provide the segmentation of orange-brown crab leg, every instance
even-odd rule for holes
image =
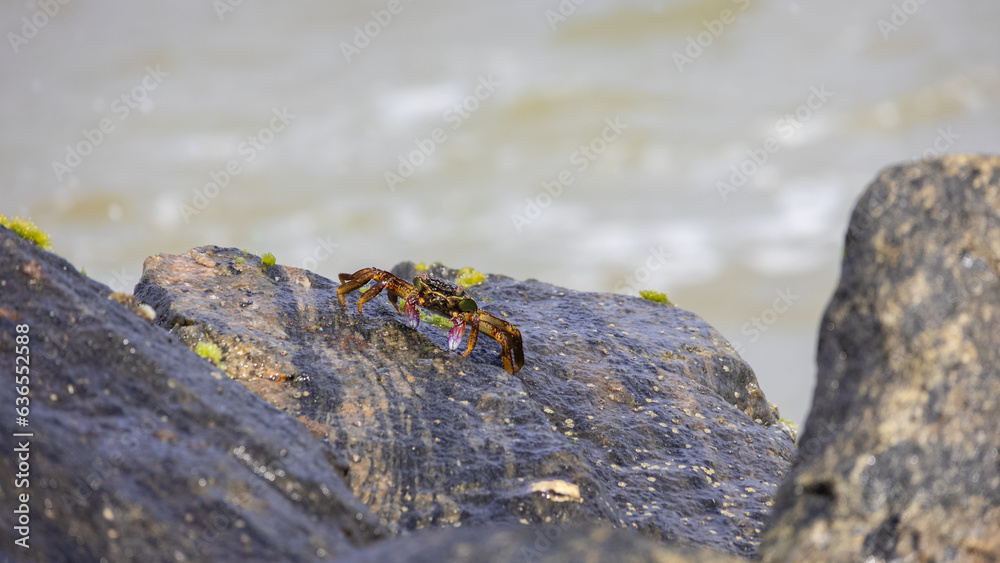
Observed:
[[[371,280],[375,280],[374,284],[359,297],[357,308],[359,313],[363,314],[363,304],[377,296],[382,290],[386,288],[388,298],[397,311],[406,317],[408,324],[415,329],[419,323],[419,314],[416,307],[419,303],[419,297],[414,287],[407,282],[386,271],[375,268],[365,268],[352,274],[340,273],[339,277],[341,284],[337,291],[338,299],[341,305],[346,308],[345,295],[363,286]],[[404,303],[401,311],[398,301],[398,297],[403,297]]]
[[[462,353],[463,357],[469,357],[477,342],[480,330],[497,341],[502,346],[501,357],[505,370],[512,374],[516,374],[524,364],[524,360],[521,333],[516,326],[480,309],[478,312],[464,316],[458,315],[453,320],[454,327],[449,335],[449,346],[452,346],[452,333],[456,333],[459,341],[466,325],[470,328],[466,350]],[[458,347],[458,341],[455,341],[453,350]]]

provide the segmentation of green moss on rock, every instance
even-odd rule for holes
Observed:
[[[481,272],[470,267],[460,269],[455,281],[459,285],[466,287],[470,287],[478,285],[482,283],[486,280],[486,276]]]
[[[670,306],[674,306],[665,293],[652,290],[642,290],[639,292],[641,297],[648,300],[656,302],[665,304]]]
[[[49,235],[36,226],[32,221],[18,217],[9,220],[5,215],[0,214],[0,224],[14,232],[16,234],[34,244],[43,250],[50,251],[52,247]]]
[[[194,350],[196,354],[203,358],[207,359],[214,365],[218,367],[222,365],[221,360],[222,352],[219,346],[211,342],[202,341],[197,343]]]

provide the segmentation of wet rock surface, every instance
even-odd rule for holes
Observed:
[[[348,465],[329,444],[316,440],[305,427],[216,370],[173,337],[109,297],[110,289],[79,274],[73,266],[0,227],[0,363],[6,372],[0,395],[7,420],[0,441],[4,457],[0,470],[0,559],[7,561],[83,562],[98,561],[318,561],[357,552],[357,546],[375,540],[378,527],[364,505],[346,488],[342,476]],[[28,355],[29,366],[27,427],[14,427],[15,357]],[[18,508],[27,504],[28,549],[15,545]],[[15,340],[18,326],[27,326],[27,351]],[[23,473],[28,487],[13,488],[16,473]],[[14,438],[13,431],[33,434]]]
[[[885,169],[858,202],[849,227],[841,280],[822,322],[818,358],[818,382],[811,413],[800,440],[800,450],[792,477],[780,487],[774,521],[760,550],[768,561],[1000,561],[1000,344],[1000,157],[956,155]]]
[[[699,317],[681,309],[621,295],[575,292],[533,280],[519,281],[497,275],[468,290],[484,309],[520,326],[527,364],[515,377],[503,370],[496,341],[484,336],[468,360],[446,349],[447,331],[425,320],[415,331],[388,303],[384,293],[365,305],[363,316],[354,308],[360,291],[349,295],[346,310],[337,304],[336,283],[308,271],[282,266],[263,267],[259,258],[242,251],[208,246],[180,255],[150,256],[134,296],[157,310],[157,323],[191,346],[203,340],[219,345],[227,372],[328,441],[348,462],[345,479],[350,489],[393,534],[425,528],[505,524],[551,524],[592,521],[635,530],[648,538],[708,547],[744,556],[753,556],[777,484],[788,468],[795,445],[774,419],[750,369],[722,337]],[[406,280],[413,276],[413,265],[403,264],[394,271]],[[438,277],[453,276],[454,271],[437,270]],[[373,265],[356,264],[345,272]]]
[[[486,528],[446,528],[425,531],[397,539],[384,541],[344,561],[344,563],[382,563],[389,561],[400,563],[566,563],[589,562],[642,563],[736,563],[746,560],[704,548],[669,546],[643,538],[637,534],[604,526],[571,525],[567,526],[494,526]]]
[[[7,561],[461,561],[724,561],[755,556],[766,561],[1000,561],[1000,346],[1000,157],[950,156],[885,170],[859,201],[849,227],[841,280],[821,325],[817,392],[793,467],[793,442],[769,408],[752,372],[718,333],[691,312],[641,299],[567,290],[539,282],[494,276],[468,291],[483,308],[521,327],[527,364],[514,377],[502,369],[498,344],[484,335],[468,360],[446,349],[447,331],[426,318],[415,331],[380,295],[356,313],[357,291],[345,310],[337,304],[336,283],[310,272],[281,266],[264,267],[256,255],[211,246],[149,258],[134,296],[117,294],[0,227],[0,365],[16,366],[18,326],[30,326],[30,411],[26,438],[0,434],[0,449],[29,452],[24,470],[12,455],[0,467],[0,482],[14,483],[20,470],[28,472],[29,488],[0,487],[0,560]],[[30,551],[15,546],[20,493],[30,493]],[[214,343],[222,354],[218,367],[190,352],[198,342]],[[17,386],[0,387],[0,402],[14,406]],[[412,263],[393,269],[406,280],[415,274]],[[433,275],[453,279],[456,272],[437,266]]]

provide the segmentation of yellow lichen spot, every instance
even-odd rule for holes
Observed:
[[[41,249],[48,251],[52,249],[51,240],[48,234],[37,227],[32,221],[18,217],[9,220],[5,215],[0,214],[0,224],[9,229],[26,240],[34,244]]]
[[[486,280],[486,276],[482,273],[470,267],[459,269],[459,272],[456,278],[456,283],[464,287],[470,287],[478,285],[482,283]]]
[[[425,271],[429,268],[427,264],[424,262],[422,262],[415,265],[414,268],[416,271],[421,272]]]

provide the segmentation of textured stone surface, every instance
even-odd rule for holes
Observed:
[[[109,298],[110,289],[83,276],[59,256],[43,252],[0,226],[0,364],[5,372],[0,391],[5,431],[0,434],[0,483],[0,560],[57,562],[140,561],[318,561],[356,552],[356,545],[374,540],[377,527],[367,509],[347,490],[342,477],[348,466],[329,445],[316,440],[307,429],[216,370],[173,337]],[[29,438],[12,437],[15,396],[14,378],[17,325],[29,326],[29,426],[15,430],[34,434]],[[15,512],[22,494],[29,494],[29,550],[14,545]],[[16,471],[14,449],[28,441],[28,488],[13,489]]]
[[[849,227],[841,281],[823,318],[818,355],[819,375],[813,406],[803,433],[794,474],[780,489],[775,520],[761,549],[767,561],[823,561],[901,560],[910,561],[1000,561],[1000,230],[1000,158],[993,156],[949,156],[884,170],[858,202]]]
[[[514,377],[502,370],[497,342],[484,337],[468,360],[446,350],[446,330],[427,322],[411,330],[382,295],[365,305],[363,317],[354,308],[359,291],[349,296],[347,310],[337,304],[335,283],[307,271],[280,266],[263,269],[259,258],[237,250],[203,246],[184,255],[160,255],[148,258],[135,298],[156,308],[157,322],[191,346],[204,339],[220,346],[227,372],[332,443],[349,461],[346,479],[351,489],[392,532],[468,525],[595,521],[637,530],[646,537],[705,546],[746,556],[752,555],[774,491],[789,463],[795,446],[775,421],[752,372],[718,333],[693,313],[638,298],[571,291],[536,281],[517,281],[497,275],[469,290],[482,307],[520,326],[527,365]],[[400,265],[398,276],[412,277],[412,266]],[[374,264],[354,264],[342,269],[351,271]]]
[[[639,563],[737,563],[746,560],[710,550],[688,547],[668,546],[642,538],[636,534],[603,526],[572,525],[568,526],[496,526],[485,528],[448,528],[424,531],[397,539],[383,541],[348,559],[342,563],[491,563],[567,563],[590,562]]]

